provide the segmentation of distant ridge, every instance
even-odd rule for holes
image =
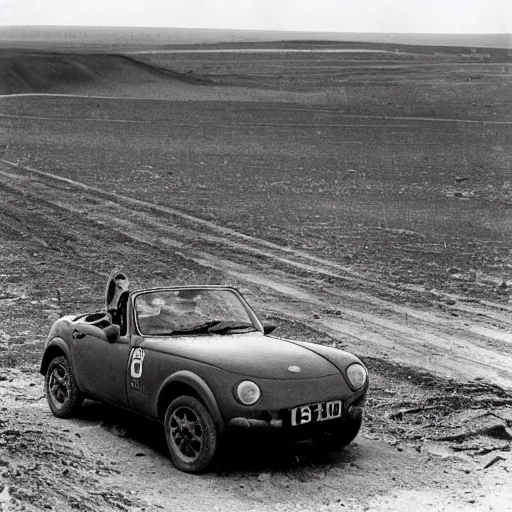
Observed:
[[[345,42],[378,43],[423,46],[447,46],[473,48],[495,48],[512,49],[512,34],[420,34],[398,33],[353,33],[244,30],[180,28],[110,27],[34,26],[0,26],[0,42],[18,46],[24,43],[37,44],[54,44],[98,46],[105,45],[123,47],[135,45],[158,46],[227,43],[257,43],[277,41]]]
[[[27,54],[0,55],[0,95],[21,94],[65,94],[133,96],[137,88],[156,95],[163,90],[167,90],[182,97],[190,96],[190,91],[210,82],[207,78],[196,77],[193,73],[181,73],[147,64],[125,55],[95,54],[59,54],[55,52],[36,52]]]

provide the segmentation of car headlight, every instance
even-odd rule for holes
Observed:
[[[347,376],[350,384],[353,389],[359,389],[365,384],[367,377],[367,371],[363,365],[355,363],[348,367],[347,372]]]
[[[241,403],[245,405],[252,405],[256,403],[261,397],[261,391],[257,384],[251,381],[241,381],[236,388],[236,396]]]

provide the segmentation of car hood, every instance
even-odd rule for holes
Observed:
[[[246,333],[244,334],[199,336],[195,337],[188,336],[164,338],[160,337],[144,338],[139,346],[147,350],[154,350],[197,361],[212,365],[227,371],[249,377],[273,379],[306,379],[322,377],[339,373],[339,364],[315,350],[315,344],[301,343],[279,338],[266,336],[260,333]],[[351,360],[356,358],[341,351],[334,351],[345,355]],[[289,370],[290,366],[300,368],[299,373],[295,369]]]

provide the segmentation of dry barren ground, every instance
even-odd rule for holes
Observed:
[[[0,125],[6,140],[0,164],[0,322],[0,469],[2,481],[0,507],[9,510],[411,510],[411,501],[417,510],[512,510],[510,487],[512,423],[511,217],[511,159],[510,64],[505,52],[410,52],[369,54],[228,54],[70,55],[6,52],[1,61],[2,83],[8,86],[0,100]],[[112,267],[122,265],[136,286],[183,283],[229,283],[239,286],[258,312],[280,324],[275,334],[329,344],[355,352],[366,362],[373,375],[365,425],[355,445],[334,454],[319,453],[313,445],[277,446],[272,439],[236,439],[211,474],[198,477],[180,474],[169,464],[160,427],[91,401],[76,420],[58,421],[46,409],[37,367],[44,338],[53,320],[64,313],[99,309],[105,280]],[[46,93],[50,96],[20,96],[15,93]],[[51,94],[81,94],[85,97],[55,96]]]

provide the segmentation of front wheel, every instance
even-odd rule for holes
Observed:
[[[65,356],[60,356],[53,359],[50,363],[46,372],[45,385],[46,396],[50,408],[53,414],[60,418],[68,418],[72,416],[80,406],[84,398],[78,387],[70,365]]]
[[[218,437],[217,427],[208,409],[197,398],[187,395],[183,395],[174,399],[168,407],[164,421],[166,437],[171,459],[176,467],[183,471],[191,473],[198,473],[203,471],[211,464],[217,451]]]

